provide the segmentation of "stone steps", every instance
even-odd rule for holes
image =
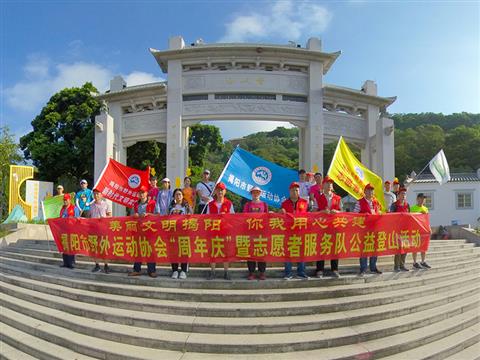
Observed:
[[[432,240],[427,259],[433,269],[393,274],[391,257],[379,258],[379,267],[388,271],[382,275],[357,276],[358,259],[341,260],[341,279],[326,278],[286,281],[280,278],[283,264],[270,264],[267,281],[245,281],[245,264],[232,264],[233,281],[204,281],[208,265],[192,266],[187,280],[174,280],[167,277],[170,272],[168,265],[159,266],[160,277],[153,279],[146,277],[127,277],[125,272],[131,269],[131,264],[112,263],[113,274],[90,273],[92,262],[86,257],[77,257],[78,268],[73,270],[59,268],[60,255],[43,240],[23,241],[0,250],[0,318],[2,351],[14,359],[130,359],[229,360],[342,359],[462,359],[474,359],[480,335],[480,250],[462,240]]]
[[[476,324],[473,326],[462,330],[447,337],[399,354],[397,354],[382,358],[382,360],[397,360],[412,359],[425,360],[454,359],[459,360],[476,359],[472,356],[476,347],[476,351],[475,355],[477,359],[480,357],[480,324]]]
[[[151,329],[143,329],[133,326],[114,323],[97,319],[93,320],[79,316],[66,313],[57,309],[30,303],[5,294],[0,295],[0,300],[5,312],[9,310],[60,326],[76,332],[112,341],[121,340],[124,344],[137,345],[152,348],[191,352],[220,353],[261,353],[309,350],[327,347],[338,346],[367,341],[380,337],[398,334],[449,318],[461,313],[470,313],[478,322],[480,299],[477,293],[441,306],[392,319],[386,319],[363,324],[337,328],[299,332],[292,336],[290,332],[270,334],[214,334]],[[4,322],[5,317],[3,313],[0,317]]]
[[[37,359],[52,360],[93,360],[94,358],[69,350],[67,347],[63,347],[51,342],[32,335],[29,333],[22,331],[3,322],[0,322],[0,327],[2,331],[1,340],[2,338],[2,354],[6,359],[19,360],[33,360]]]
[[[453,280],[440,284],[433,290],[429,288],[423,290],[431,293],[428,297],[418,299],[414,297],[399,304],[395,301],[381,305],[376,306],[372,309],[349,309],[347,302],[345,308],[335,312],[310,313],[304,316],[252,317],[235,318],[231,317],[212,317],[196,315],[182,315],[163,313],[155,313],[143,311],[141,305],[137,304],[134,309],[123,309],[115,301],[114,296],[110,302],[106,302],[109,306],[99,305],[100,301],[91,293],[91,300],[76,296],[65,287],[53,286],[49,288],[39,283],[12,276],[0,275],[0,287],[4,294],[33,303],[46,306],[52,306],[57,309],[73,314],[93,319],[104,319],[115,323],[132,325],[140,327],[151,327],[168,330],[191,332],[247,334],[252,333],[273,333],[315,330],[359,324],[381,319],[391,318],[430,308],[447,303],[471,294],[480,292],[480,284],[476,283],[477,275],[466,277],[461,281]],[[334,307],[335,299],[331,299],[330,306]],[[328,302],[324,301],[323,307],[328,309]],[[54,292],[59,295],[49,295]],[[90,303],[87,308],[84,303]]]
[[[51,252],[41,255],[30,254],[23,252],[21,248],[12,248],[8,247],[0,251],[0,256],[7,253],[10,258],[58,266],[62,264],[61,256],[57,253]],[[470,248],[461,249],[454,251],[445,251],[429,252],[428,257],[428,261],[432,266],[443,262],[447,259],[457,258],[461,259],[472,254],[480,254],[480,248],[468,247]],[[340,262],[340,273],[357,273],[359,268],[358,259],[354,259],[348,263]],[[208,273],[210,269],[206,267],[191,266],[189,270],[189,275],[197,277],[207,277]],[[384,271],[391,271],[393,268],[393,260],[389,257],[380,257],[378,263],[378,268]],[[132,264],[110,263],[111,272],[121,272],[125,273],[132,270]],[[246,264],[239,264],[231,269],[231,273],[234,278],[244,277],[247,275]],[[276,278],[283,277],[283,267],[273,267],[269,266],[267,270],[267,276]],[[85,258],[82,260],[78,258],[75,265],[77,269],[87,269],[91,270],[94,262]],[[168,276],[172,273],[169,265],[158,266],[158,273],[162,276]],[[217,270],[220,279],[223,274],[223,268],[218,265]],[[315,270],[315,266],[309,265],[307,269],[313,274]],[[327,262],[327,268],[329,268],[328,260]],[[238,265],[243,265],[240,269]]]

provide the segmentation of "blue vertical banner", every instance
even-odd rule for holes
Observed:
[[[298,180],[298,173],[294,170],[285,168],[275,164],[242,149],[238,146],[231,156],[225,167],[219,180],[225,184],[227,189],[232,192],[246,198],[251,199],[250,190],[257,185],[262,191],[261,196],[261,200],[273,207],[280,208],[283,201],[289,197],[289,186],[291,182]]]

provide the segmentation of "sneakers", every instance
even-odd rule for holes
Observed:
[[[400,272],[400,268],[398,267],[394,267],[393,271],[396,272]]]
[[[186,272],[182,271],[181,271],[179,275],[179,279],[182,279],[183,280],[187,278],[187,276]]]
[[[129,273],[128,272],[128,276],[140,276],[141,274],[141,272],[138,272],[134,271]]]
[[[172,279],[178,279],[179,275],[179,272],[177,271],[173,271],[172,275],[171,276]]]
[[[249,273],[248,278],[247,276],[247,280],[255,280],[256,278],[254,273]]]
[[[156,278],[158,276],[156,272],[151,272],[147,274],[149,275],[148,276],[152,278]]]
[[[427,269],[431,269],[431,266],[429,265],[425,262],[421,262],[420,265],[425,268]]]
[[[107,263],[106,265],[105,263],[104,268],[104,272],[105,274],[109,274],[110,273],[110,269]]]
[[[358,276],[360,277],[364,277],[366,275],[366,271],[363,270],[359,272]]]
[[[95,264],[95,266],[92,270],[92,272],[99,272],[101,269],[99,265],[100,264]]]
[[[207,278],[207,280],[213,280],[215,277],[215,270],[210,270],[209,274]]]
[[[373,269],[375,270],[371,270],[371,273],[378,274],[378,275],[382,274],[382,271],[378,270],[378,268]]]
[[[265,273],[260,273],[259,276],[259,280],[266,280],[266,276]]]
[[[420,269],[418,270],[422,269],[422,266],[419,265],[421,264],[415,263],[413,265],[414,270],[415,269]]]
[[[309,278],[306,274],[302,273],[304,274],[297,274],[297,278],[304,279],[304,280],[308,280]]]
[[[285,280],[289,280],[293,279],[293,276],[290,274],[286,274],[283,279]]]
[[[315,277],[320,278],[321,278],[323,274],[323,270],[317,270],[315,273]]]
[[[408,272],[410,270],[408,269],[404,266],[400,266],[400,270],[404,272]]]
[[[331,275],[333,279],[334,278],[340,278],[340,275],[338,271],[332,271]]]
[[[229,271],[225,270],[227,271],[224,271],[224,280],[231,280],[231,277]]]

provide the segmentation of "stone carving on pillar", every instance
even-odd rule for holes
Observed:
[[[307,81],[306,77],[293,76],[289,77],[288,86],[288,88],[295,90],[300,90],[306,92],[307,90]]]

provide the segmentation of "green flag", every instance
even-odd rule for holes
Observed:
[[[60,211],[63,205],[63,195],[58,195],[45,199],[42,203],[44,219],[45,220],[52,218],[58,218],[60,215]],[[72,200],[72,205],[74,199],[75,193],[71,193],[70,195]]]

